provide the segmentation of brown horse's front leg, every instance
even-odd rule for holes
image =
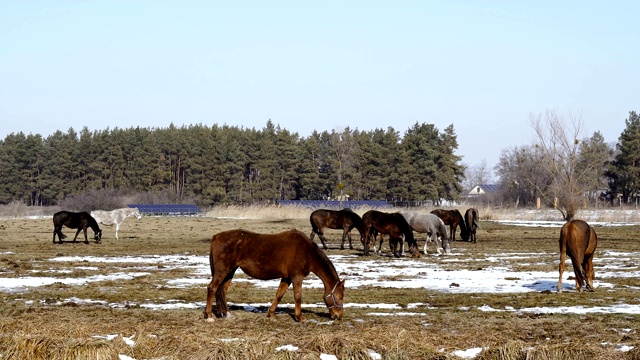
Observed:
[[[305,320],[302,314],[301,308],[302,298],[301,292],[302,288],[302,278],[298,279],[296,279],[293,283],[294,296],[295,304],[294,317],[295,321],[303,321]]]
[[[274,300],[268,311],[267,317],[274,317],[277,306],[286,292],[288,288],[291,283],[291,279],[286,279],[282,278],[281,281],[276,293],[275,299]]]

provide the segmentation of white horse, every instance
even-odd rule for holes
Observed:
[[[401,211],[401,213],[414,231],[421,233],[427,233],[427,236],[424,247],[424,254],[427,255],[427,246],[429,242],[433,241],[436,247],[437,253],[441,255],[443,248],[446,254],[450,254],[450,245],[445,224],[439,217],[431,213],[425,214],[414,212],[407,212]],[[437,245],[439,240],[441,246]]]
[[[96,210],[91,212],[91,216],[95,218],[98,223],[106,225],[115,225],[115,238],[118,239],[118,231],[121,223],[128,217],[135,216],[139,221],[142,217],[138,208],[120,208],[112,211]]]

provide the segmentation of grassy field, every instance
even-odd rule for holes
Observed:
[[[114,228],[103,227],[103,243],[52,244],[51,218],[0,220],[0,281],[18,281],[25,277],[94,279],[80,284],[56,280],[47,285],[1,292],[0,329],[0,359],[27,358],[60,359],[83,358],[117,359],[120,354],[136,359],[319,359],[321,354],[332,354],[341,359],[370,359],[373,352],[385,359],[460,359],[454,351],[482,348],[476,359],[640,359],[638,324],[640,315],[619,313],[552,314],[511,311],[481,311],[482,306],[497,309],[512,308],[635,305],[640,304],[640,279],[631,275],[605,279],[613,286],[590,293],[565,292],[485,293],[455,293],[422,289],[367,286],[352,288],[346,282],[345,316],[342,321],[329,321],[326,307],[303,307],[306,322],[296,323],[292,318],[293,292],[286,293],[276,318],[267,318],[264,312],[247,311],[241,306],[232,307],[231,318],[208,323],[203,318],[208,264],[196,263],[181,267],[169,266],[162,256],[186,257],[207,257],[210,237],[220,231],[238,228],[267,233],[296,228],[306,233],[310,231],[306,210],[296,210],[286,214],[245,209],[236,209],[201,217],[144,217],[139,221],[127,219],[119,229],[120,240],[114,239]],[[559,228],[508,226],[484,219],[481,223],[477,244],[455,242],[453,252],[464,253],[465,261],[448,262],[447,257],[423,256],[416,261],[436,264],[451,272],[492,266],[492,254],[540,253],[538,261],[523,261],[516,256],[503,266],[519,271],[557,271],[558,261],[557,239]],[[606,250],[639,255],[639,226],[596,227],[599,243],[596,258]],[[232,303],[270,303],[277,289],[260,287],[237,280],[229,289],[228,300]],[[354,250],[339,250],[340,231],[328,233],[330,244],[329,255],[350,255],[353,262],[367,261],[361,254],[361,244],[356,241]],[[596,278],[605,266],[632,273],[639,271],[637,261],[630,260],[623,263],[596,265]],[[194,269],[200,268],[203,282],[189,286],[173,286],[171,280],[193,277]],[[304,304],[321,302],[322,289],[304,287],[302,295]],[[387,310],[389,316],[372,315],[368,304],[397,304],[402,310]],[[145,305],[170,302],[189,305],[170,309],[157,309]],[[100,275],[139,273],[144,275],[101,280]],[[145,262],[90,260],[133,256]],[[403,261],[372,254],[375,259],[401,266]],[[297,351],[278,351],[284,345],[296,346]],[[71,239],[75,231],[66,228],[62,231]],[[620,351],[622,344],[633,350]],[[360,274],[340,274],[355,278]]]

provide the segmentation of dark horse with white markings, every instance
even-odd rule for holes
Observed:
[[[216,317],[226,317],[228,313],[226,294],[235,272],[239,268],[248,276],[262,280],[281,279],[275,298],[268,311],[268,317],[274,316],[278,304],[291,284],[293,285],[295,303],[294,318],[297,322],[303,320],[301,306],[302,280],[312,272],[320,278],[324,285],[324,300],[332,319],[342,319],[343,313],[344,279],[341,281],[333,264],[322,249],[301,231],[291,230],[275,234],[261,234],[239,229],[222,232],[214,235],[211,241],[209,257],[212,279],[207,288],[207,300],[204,317],[209,321],[214,321],[212,308],[214,297],[216,302]]]
[[[479,213],[477,209],[473,208],[466,209],[465,216],[464,216],[467,229],[467,238],[463,240],[471,241],[475,243],[477,242],[476,237],[476,231],[479,226],[478,221],[479,223]]]
[[[375,238],[375,234],[388,234],[390,238],[389,242],[392,253],[395,257],[399,257],[398,246],[398,242],[407,242],[409,246],[409,250],[413,257],[420,257],[417,247],[417,243],[414,237],[412,229],[403,216],[399,213],[387,213],[375,210],[368,210],[362,217],[364,228],[363,243],[365,256],[369,256],[369,247],[370,237]]]
[[[78,229],[73,240],[74,244],[80,231],[84,231],[85,243],[89,243],[87,235],[87,228],[90,227],[94,232],[94,239],[96,243],[101,243],[102,231],[99,227],[95,219],[87,212],[77,212],[61,211],[53,214],[53,222],[54,226],[53,235],[53,243],[56,243],[56,234],[59,239],[59,243],[63,243],[63,239],[67,237],[61,231],[63,226],[64,226],[74,229]]]
[[[561,227],[559,242],[560,252],[559,279],[557,285],[557,291],[562,293],[562,277],[565,267],[566,255],[570,257],[573,266],[577,291],[582,293],[582,286],[586,286],[587,291],[594,291],[593,284],[594,277],[593,256],[597,246],[597,236],[593,228],[584,221],[580,220],[571,220]]]
[[[362,237],[364,230],[361,217],[350,209],[346,208],[342,210],[335,210],[319,209],[312,212],[310,216],[310,222],[312,227],[312,231],[310,235],[312,241],[317,233],[324,249],[328,249],[324,232],[326,228],[333,229],[342,229],[343,231],[341,246],[341,249],[344,249],[345,238],[348,238],[350,249],[353,249],[351,234],[351,229],[356,228]]]
[[[455,241],[455,236],[458,226],[460,226],[460,234],[462,239],[466,241],[468,238],[468,233],[463,216],[458,209],[450,210],[436,209],[430,212],[436,215],[441,218],[445,225],[449,225],[450,229],[450,237],[451,241]]]

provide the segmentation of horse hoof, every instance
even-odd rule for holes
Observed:
[[[215,321],[216,320],[212,317],[207,317],[205,320],[205,322],[211,323]]]

